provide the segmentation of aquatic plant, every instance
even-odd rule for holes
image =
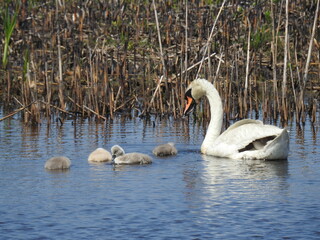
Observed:
[[[133,113],[148,119],[151,115],[181,117],[184,103],[184,91],[189,82],[199,76],[214,82],[223,100],[225,118],[229,120],[262,114],[265,121],[281,121],[285,124],[292,119],[303,122],[307,113],[319,114],[319,107],[315,105],[313,99],[318,100],[318,92],[320,73],[318,51],[312,51],[311,41],[317,49],[317,28],[313,32],[314,21],[318,19],[317,7],[318,1],[307,1],[297,0],[288,2],[288,32],[284,27],[286,22],[284,1],[255,1],[253,5],[245,1],[188,1],[184,0],[166,1],[85,1],[21,1],[18,9],[21,14],[17,16],[9,11],[15,3],[11,1],[1,2],[2,16],[6,16],[12,31],[6,49],[7,54],[3,54],[3,63],[7,64],[10,52],[10,67],[3,68],[0,77],[0,95],[5,105],[11,105],[11,111],[23,108],[21,116],[29,123],[33,113],[49,120],[58,115],[60,119],[67,117],[80,117],[98,121],[112,118],[119,113]],[[206,102],[202,102],[200,121],[205,121],[209,115]],[[5,50],[5,40],[1,43],[1,49]],[[0,25],[0,30],[5,29],[4,21]],[[288,36],[286,49],[284,38]],[[287,64],[283,63],[287,55]],[[288,72],[284,78],[284,69]]]
[[[9,47],[10,41],[13,31],[15,27],[18,14],[18,10],[15,10],[13,14],[10,14],[9,7],[7,4],[6,6],[2,12],[2,16],[4,35],[4,46],[2,60],[2,64],[3,68],[6,68],[8,62],[9,52]]]

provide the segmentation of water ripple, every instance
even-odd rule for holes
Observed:
[[[290,134],[291,140],[291,149],[288,161],[256,161],[223,159],[200,155],[199,148],[204,135],[201,127],[183,122],[158,122],[154,125],[138,119],[127,121],[116,119],[112,123],[102,124],[66,121],[62,127],[54,124],[34,127],[27,127],[15,120],[2,122],[0,126],[1,145],[0,174],[1,193],[0,198],[0,239],[7,239],[191,239],[319,239],[320,235],[319,171],[320,150],[314,134],[307,125],[302,133],[292,127]],[[152,165],[114,167],[109,164],[91,164],[86,160],[91,151],[98,147],[109,149],[115,144],[120,144],[129,152],[137,151],[151,155],[154,146],[170,141],[176,142],[179,154],[168,158],[153,157],[154,161]],[[67,155],[72,161],[71,170],[59,172],[45,171],[44,166],[45,160],[54,155]]]

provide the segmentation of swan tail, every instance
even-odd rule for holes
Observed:
[[[282,131],[277,137],[268,144],[267,143],[266,150],[265,150],[268,156],[265,158],[268,160],[274,160],[287,159],[289,150],[289,135],[287,130],[286,128],[282,130]]]
[[[246,159],[257,160],[284,160],[288,158],[289,146],[289,135],[287,129],[283,129],[278,136],[274,138],[275,139],[269,141],[265,147],[261,149],[252,151],[248,151],[240,152],[231,157],[234,158]]]

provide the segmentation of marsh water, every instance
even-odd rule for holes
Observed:
[[[199,151],[205,131],[203,127],[191,122],[170,119],[146,121],[142,119],[118,117],[111,121],[97,123],[86,120],[66,120],[63,125],[54,121],[48,125],[44,123],[38,126],[27,126],[14,117],[0,123],[1,150],[0,165],[0,239],[320,239],[320,165],[319,126],[312,126],[308,123],[300,128],[294,124],[289,124],[290,136],[290,153],[287,161],[262,161],[232,160],[202,156]],[[91,151],[98,147],[103,147],[110,150],[112,145],[119,144],[128,152],[138,151],[150,155],[154,146],[170,141],[175,142],[179,152],[177,156],[162,158],[153,157],[152,165],[114,167],[109,164],[91,164],[86,160]],[[45,171],[44,164],[47,159],[59,155],[68,156],[73,163],[69,171]]]

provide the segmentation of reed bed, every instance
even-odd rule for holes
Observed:
[[[236,0],[222,1],[216,0],[188,1],[184,0],[154,1],[143,0],[71,1],[58,0],[54,1],[17,0],[0,2],[1,16],[0,31],[5,33],[7,28],[14,25],[14,29],[4,37],[0,45],[4,60],[1,68],[0,85],[0,96],[8,115],[1,120],[19,113],[24,122],[38,124],[47,118],[49,123],[53,118],[80,117],[103,121],[120,113],[130,113],[134,112],[142,117],[148,117],[153,114],[164,116],[171,115],[178,119],[183,115],[184,93],[188,83],[197,77],[207,78],[215,84],[223,100],[226,121],[262,115],[264,120],[304,123],[309,115],[314,124],[319,118],[320,71],[319,14],[319,0],[270,0],[240,1]],[[200,107],[196,118],[204,120],[208,119],[209,113],[206,100]]]

